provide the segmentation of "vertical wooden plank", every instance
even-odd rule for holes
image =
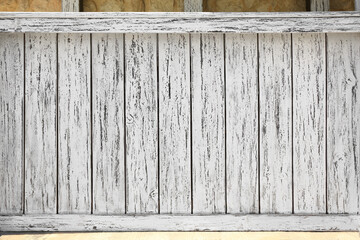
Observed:
[[[325,35],[317,33],[294,33],[293,37],[293,124],[294,136],[293,140],[294,184],[294,212],[303,214],[320,213],[326,213],[326,170],[325,147],[325,83],[326,79],[325,58]]]
[[[202,12],[203,10],[203,0],[184,0],[184,12]]]
[[[313,11],[329,11],[330,9],[330,0],[310,0],[310,10]]]
[[[80,12],[80,0],[62,0],[62,12]]]
[[[23,153],[23,144],[24,138],[23,133],[24,115],[23,117],[24,102],[23,98],[24,92],[24,35],[20,33],[0,33],[0,124],[0,210],[0,214],[18,214],[23,212]]]
[[[259,34],[259,72],[260,94],[260,204],[261,213],[292,213],[292,111],[291,106],[292,102],[291,89],[291,35],[287,33],[282,34]]]
[[[57,169],[57,128],[56,124],[57,110],[57,41],[56,34],[40,33],[27,33],[25,40],[25,49],[26,89],[25,100],[26,104],[25,115],[25,198],[25,213],[56,213]]]
[[[360,161],[359,163],[360,153],[360,90],[359,86],[360,82],[360,33],[343,33],[339,34],[333,33],[328,35],[327,58],[328,64],[328,72],[327,76],[328,80],[327,114],[327,129],[328,133],[327,137],[328,177],[328,213],[346,213],[355,214],[359,213]]]
[[[58,91],[59,96],[58,115],[58,130],[59,152],[58,156],[59,174],[58,191],[59,213],[89,213],[91,210],[91,179],[90,158],[91,145],[90,93],[90,34],[69,34],[65,33],[58,36],[58,75],[59,80]]]
[[[189,34],[159,34],[159,105],[160,161],[160,207],[161,213],[191,213],[191,174],[190,121],[190,59]]]
[[[126,86],[125,90],[126,94],[126,204],[128,213],[149,213],[158,212],[158,131],[157,68],[157,34],[125,34],[125,62]]]
[[[258,213],[258,113],[258,79],[257,74],[258,70],[257,41],[257,34],[226,34],[225,42],[226,48],[226,129],[227,157],[226,162],[227,172],[227,207],[228,213]]]
[[[191,37],[191,54],[192,104],[192,128],[193,132],[192,136],[193,166],[193,213],[222,213],[226,211],[225,188],[225,112],[224,59],[224,38],[223,34],[193,34]]]
[[[123,60],[124,56],[123,47],[123,34],[92,34],[92,70],[93,94],[92,98],[93,106],[93,169],[94,213],[109,213],[114,214],[125,213],[125,174],[124,163],[125,159],[124,144],[125,137],[124,108],[124,80]]]

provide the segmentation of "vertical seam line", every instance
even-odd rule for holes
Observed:
[[[93,189],[94,191],[93,182],[93,136],[93,87],[92,82],[93,78],[92,73],[92,33],[90,33],[90,49],[89,47],[90,55],[90,165],[91,189],[91,214],[93,214],[94,208],[94,196]]]
[[[328,159],[327,144],[328,134],[327,130],[328,120],[328,35],[329,34],[325,33],[325,59],[325,209],[327,215],[328,213]]]
[[[124,93],[123,97],[123,101],[124,121],[123,119],[124,123],[124,148],[124,213],[127,214],[127,190],[128,192],[127,185],[127,154],[126,135],[126,66],[125,47],[125,33],[123,33],[123,79],[123,93]]]
[[[291,166],[292,186],[292,214],[296,213],[295,212],[295,196],[294,185],[295,187],[294,180],[294,122],[293,118],[294,112],[294,91],[293,70],[294,66],[293,55],[293,34],[291,33],[290,32],[291,42],[291,84],[290,82],[291,86]]]
[[[261,211],[261,194],[260,189],[261,191],[260,182],[260,157],[260,150],[261,138],[260,133],[261,135],[260,126],[260,113],[261,115],[260,108],[260,58],[259,60],[260,53],[259,34],[258,32],[257,35],[257,86],[258,84],[257,89],[258,113],[257,119],[258,123],[257,122],[258,132],[258,149],[257,170],[258,184],[257,188],[258,192],[258,212],[260,215]]]
[[[224,80],[223,78],[224,83],[223,87],[224,89],[224,145],[225,143],[224,148],[225,152],[224,153],[224,172],[225,180],[224,178],[225,188],[225,214],[227,214],[227,200],[228,202],[227,193],[227,109],[226,104],[227,106],[226,89],[226,35],[224,32],[223,37],[223,64]]]
[[[26,134],[26,35],[24,32],[23,37],[23,130],[22,128],[23,134],[23,157],[22,155],[23,161],[23,166],[22,173],[23,177],[22,186],[22,213],[25,214],[25,205],[26,207],[25,200],[25,193],[26,173],[25,169],[26,159],[26,140],[25,142]]]
[[[189,38],[189,68],[190,72],[189,76],[190,84],[190,97],[189,101],[190,107],[190,180],[191,184],[190,188],[191,192],[191,200],[190,198],[191,204],[190,209],[190,213],[193,214],[193,141],[193,131],[192,127],[193,123],[192,122],[193,118],[192,113],[192,101],[193,93],[192,84],[193,86],[192,79],[192,51],[191,53],[192,46],[191,39],[191,35],[190,33],[188,34]]]
[[[157,178],[158,190],[158,214],[160,214],[160,168],[160,120],[160,101],[159,92],[160,88],[159,73],[159,35],[157,32],[156,37],[156,65],[157,91],[157,137],[157,157],[158,155],[157,164],[157,170],[158,174]]]
[[[59,34],[56,34],[56,214],[60,213],[59,212],[59,59],[58,52],[59,52],[58,48],[58,44]]]

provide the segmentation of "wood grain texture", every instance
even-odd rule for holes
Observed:
[[[80,0],[61,0],[62,2],[62,12],[80,12]]]
[[[92,34],[92,76],[93,128],[93,195],[94,213],[109,213],[114,214],[125,213],[125,171],[124,167],[125,161],[125,133],[124,110],[124,57],[123,34]]]
[[[206,12],[293,12],[306,11],[306,0],[284,0],[280,1],[276,0],[250,0],[252,1],[246,0],[203,0],[204,10]]]
[[[2,0],[0,6],[0,12],[10,12],[8,11],[15,12],[57,12],[61,11],[61,0],[8,0]]]
[[[159,34],[159,107],[160,159],[160,209],[161,213],[191,213],[191,139],[190,124],[191,120],[190,115],[191,110],[190,105],[190,46],[188,34]]]
[[[58,34],[58,79],[59,77],[58,96],[59,100],[58,107],[58,139],[59,143],[58,164],[59,167],[58,190],[59,213],[89,213],[91,209],[91,164],[90,160],[91,150],[91,126],[90,103],[90,34]]]
[[[0,38],[0,127],[0,214],[18,214],[23,212],[23,172],[24,168],[23,163],[24,149],[23,151],[24,137],[23,129],[24,119],[23,111],[24,109],[24,34],[15,33],[11,34],[7,34],[1,33]]]
[[[184,0],[184,12],[202,12],[203,10],[203,1],[201,0]]]
[[[0,32],[73,32],[132,33],[175,33],[198,32],[226,32],[249,33],[270,33],[293,32],[360,32],[360,14],[356,12],[325,12],[321,13],[317,12],[308,12],[298,13],[292,12],[290,13],[50,13],[0,13]]]
[[[221,213],[226,211],[225,188],[225,107],[224,54],[224,34],[193,34],[191,37],[191,70],[192,92],[192,138],[193,170],[192,174],[193,180],[193,213]]]
[[[291,38],[290,34],[259,34],[259,71],[260,93],[260,205],[261,213],[291,213],[292,209],[292,111],[291,106],[292,102],[291,89],[292,89],[291,78]]]
[[[326,80],[325,35],[315,33],[293,34],[293,129],[294,133],[293,142],[293,156],[294,168],[293,175],[294,183],[294,212],[306,214],[315,213],[326,213],[326,170],[325,147],[326,142],[325,135],[325,120],[326,116],[325,103],[326,97],[325,84]]]
[[[226,34],[225,40],[226,50],[226,116],[226,140],[227,146],[226,150],[227,184],[227,213],[258,213],[258,147],[258,79],[257,75],[258,69],[257,38],[257,34]]]
[[[120,216],[78,215],[72,215],[40,215],[8,216],[0,216],[0,232],[11,231],[11,232],[20,231],[83,231],[102,232],[106,231],[117,232],[127,232],[178,231],[237,231],[297,231],[301,232],[306,231],[328,231],[332,232],[343,231],[358,231],[360,224],[360,215],[324,215],[312,216],[290,215],[257,215],[253,214],[249,215],[233,215],[229,214],[197,216],[198,215],[166,215],[162,214],[139,216],[124,215]]]
[[[86,12],[176,12],[180,12],[184,11],[184,0],[169,0],[165,1],[161,0],[83,0],[82,3],[83,11]]]
[[[357,0],[329,0],[330,2],[330,11],[356,11],[355,6]]]
[[[25,208],[25,213],[56,213],[57,189],[57,38],[56,34],[42,33],[30,33],[25,35],[25,77],[26,75],[25,83],[26,87],[25,100],[26,104],[25,113]]]
[[[330,9],[330,0],[310,0],[310,7],[311,11],[329,11]]]
[[[328,81],[327,110],[327,127],[328,135],[327,139],[328,175],[328,213],[359,213],[360,175],[360,105],[360,90],[359,86],[360,82],[360,33],[354,33],[352,34],[328,34],[328,44],[327,48],[328,64],[328,72],[327,77]]]
[[[158,212],[158,115],[157,52],[157,34],[125,34],[125,49],[126,105],[126,197],[127,213],[151,213]]]

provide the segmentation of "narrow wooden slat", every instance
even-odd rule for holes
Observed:
[[[125,213],[125,172],[124,165],[125,157],[124,146],[125,134],[124,111],[124,75],[123,62],[124,54],[122,34],[92,34],[92,83],[93,89],[92,93],[93,111],[93,191],[94,213],[107,213],[114,214]]]
[[[293,122],[294,138],[293,142],[294,162],[294,213],[309,213],[313,214],[326,212],[326,170],[325,147],[326,142],[325,135],[325,93],[326,71],[325,66],[326,62],[325,55],[325,35],[314,33],[293,34]]]
[[[59,153],[58,157],[59,172],[58,189],[59,213],[89,213],[91,209],[91,171],[90,167],[91,141],[90,131],[91,127],[90,104],[90,34],[59,34],[58,39],[58,73],[59,83],[58,96],[59,100],[58,107],[58,129]]]
[[[191,213],[191,175],[190,120],[190,47],[188,34],[159,34],[159,105],[160,161],[160,209],[161,213]]]
[[[26,93],[25,98],[26,105],[25,114],[26,117],[25,122],[25,213],[56,213],[57,169],[57,128],[56,126],[57,112],[57,39],[56,34],[43,33],[26,33],[25,44]]]
[[[310,10],[313,11],[329,11],[330,9],[330,0],[310,0],[311,4],[310,5]]]
[[[312,216],[290,215],[265,215],[261,214],[241,215],[234,215],[228,214],[197,216],[198,215],[171,215],[155,214],[157,215],[133,216],[126,216],[76,215],[48,215],[0,216],[0,231],[59,231],[94,231],[98,232],[107,231],[131,231],[136,232],[140,231],[144,232],[161,231],[262,231],[329,231],[333,232],[340,231],[358,231],[360,223],[360,215],[324,215]],[[280,238],[283,239],[294,239],[292,238]],[[205,239],[215,239],[206,237]],[[257,238],[260,239],[268,239],[266,238]]]
[[[355,11],[360,11],[360,0],[354,0],[355,2]]]
[[[270,13],[204,13],[203,12],[197,13],[159,13],[155,12],[151,13],[82,13],[0,13],[0,32],[63,32],[68,33],[73,32],[82,33],[86,32],[115,33],[190,33],[194,32],[211,33],[227,32],[242,33],[259,33],[304,32],[360,32],[360,15],[355,12],[329,12],[324,13],[310,12]]]
[[[260,204],[261,213],[292,213],[292,129],[291,88],[291,38],[290,34],[259,34],[259,72],[260,94],[260,197]]]
[[[61,0],[62,2],[62,11],[65,12],[80,12],[80,0]]]
[[[328,187],[328,213],[359,213],[360,175],[360,92],[360,33],[348,34],[328,34],[328,44],[327,48],[328,64],[328,72],[327,76],[328,86],[327,103],[328,107],[327,114],[327,129],[328,133],[327,137],[328,177],[327,181]]]
[[[0,38],[0,127],[0,214],[18,214],[23,212],[23,155],[24,153],[23,148],[24,136],[23,132],[24,118],[23,112],[24,108],[24,34],[16,33],[11,34],[1,33]]]
[[[225,212],[226,208],[225,195],[225,105],[224,64],[224,39],[223,34],[193,34],[191,37],[191,54],[192,108],[192,134],[193,174],[193,213],[220,213]]]
[[[258,213],[258,113],[258,79],[257,74],[258,70],[257,45],[257,34],[226,34],[225,42],[226,48],[226,129],[227,157],[226,161],[227,173],[227,207],[228,213]]]
[[[125,34],[125,58],[126,104],[126,199],[127,213],[145,213],[158,212],[158,129],[157,70],[157,38],[156,34]]]
[[[203,10],[203,0],[184,0],[184,12],[202,12]]]

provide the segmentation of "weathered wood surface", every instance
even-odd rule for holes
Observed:
[[[80,12],[80,0],[62,0],[62,11],[65,12]]]
[[[328,70],[327,74],[328,84],[328,89],[327,100],[328,104],[327,115],[327,144],[328,172],[327,176],[328,198],[328,213],[359,213],[360,179],[360,101],[360,90],[359,86],[360,82],[360,33],[354,33],[352,34],[328,34],[327,58],[328,64]]]
[[[25,36],[25,90],[25,101],[26,105],[25,112],[25,208],[25,213],[56,213],[57,191],[57,38],[56,34],[42,33],[27,33]]]
[[[102,213],[109,213],[114,214],[125,213],[125,133],[124,110],[124,57],[123,34],[92,34],[92,86],[93,120],[92,124],[93,148],[93,211],[95,214]]]
[[[159,178],[160,184],[160,213],[191,213],[191,135],[190,128],[191,120],[190,115],[191,111],[190,106],[190,49],[189,34],[159,34],[159,118],[160,170],[160,174]]]
[[[157,215],[133,216],[129,215],[119,216],[83,215],[35,215],[13,216],[4,216],[0,217],[0,231],[8,232],[23,231],[92,231],[98,232],[107,231],[119,232],[124,231],[194,231],[329,231],[333,232],[340,231],[358,231],[360,224],[360,215],[322,215],[314,216],[280,215],[233,215],[229,214],[223,215],[207,215],[203,216],[189,215],[171,215],[155,214]]]
[[[23,113],[24,109],[24,34],[15,33],[11,34],[1,33],[0,38],[0,127],[0,214],[18,214],[23,212],[23,173],[24,169],[23,160],[24,134],[23,130],[24,121],[24,117]]]
[[[91,209],[91,125],[90,88],[90,34],[58,34],[58,49],[59,53],[58,60],[58,142],[58,202],[59,204],[58,209],[59,213],[90,213]]]
[[[260,164],[260,209],[261,213],[292,213],[292,107],[291,61],[291,34],[259,34],[259,85],[260,90],[259,94],[260,100]]]
[[[257,74],[258,70],[257,38],[257,34],[225,34],[225,53],[226,57],[225,61],[226,83],[226,163],[227,192],[227,213],[258,213],[259,209],[258,176],[258,100],[257,96],[258,92],[258,78]]]
[[[157,34],[125,34],[125,76],[126,86],[125,90],[126,100],[126,194],[127,213],[151,213],[158,212],[158,109],[157,48]]]
[[[356,12],[339,12],[327,13],[307,12],[305,13],[50,13],[0,13],[0,32],[81,32],[144,33],[175,33],[198,32],[226,32],[249,33],[310,32],[356,32],[360,31],[360,13]]]
[[[355,11],[360,11],[360,0],[355,0]]]
[[[330,9],[330,0],[310,0],[310,10],[313,11],[329,11]]]
[[[202,12],[203,10],[203,1],[201,0],[184,0],[184,12]]]
[[[0,152],[0,215],[40,214],[44,216],[0,217],[0,229],[11,229],[10,224],[23,230],[89,230],[138,230],[304,230],[357,230],[351,219],[359,212],[359,158],[360,114],[358,81],[360,74],[360,33],[277,33],[265,34],[225,33],[159,34],[137,33],[95,33],[91,34],[67,33],[1,33],[0,40]],[[254,216],[215,215],[220,213],[243,214],[253,213],[268,214],[296,214],[285,218]],[[53,216],[57,213],[86,214],[83,216]],[[173,217],[161,214],[187,215]],[[147,218],[138,215],[152,213]],[[338,214],[353,214],[347,218]],[[337,215],[320,215],[326,212]],[[305,227],[295,225],[305,222]]]
[[[325,119],[326,113],[325,105],[326,98],[325,85],[326,81],[325,34],[309,33],[302,34],[298,33],[293,35],[293,132],[293,150],[294,208],[294,213],[326,213],[326,161],[325,157],[326,133]]]
[[[226,198],[225,173],[226,169],[225,160],[225,92],[224,69],[224,38],[223,34],[191,34],[191,70],[192,92],[192,161],[193,170],[192,174],[193,184],[193,213],[221,213],[226,211]]]

